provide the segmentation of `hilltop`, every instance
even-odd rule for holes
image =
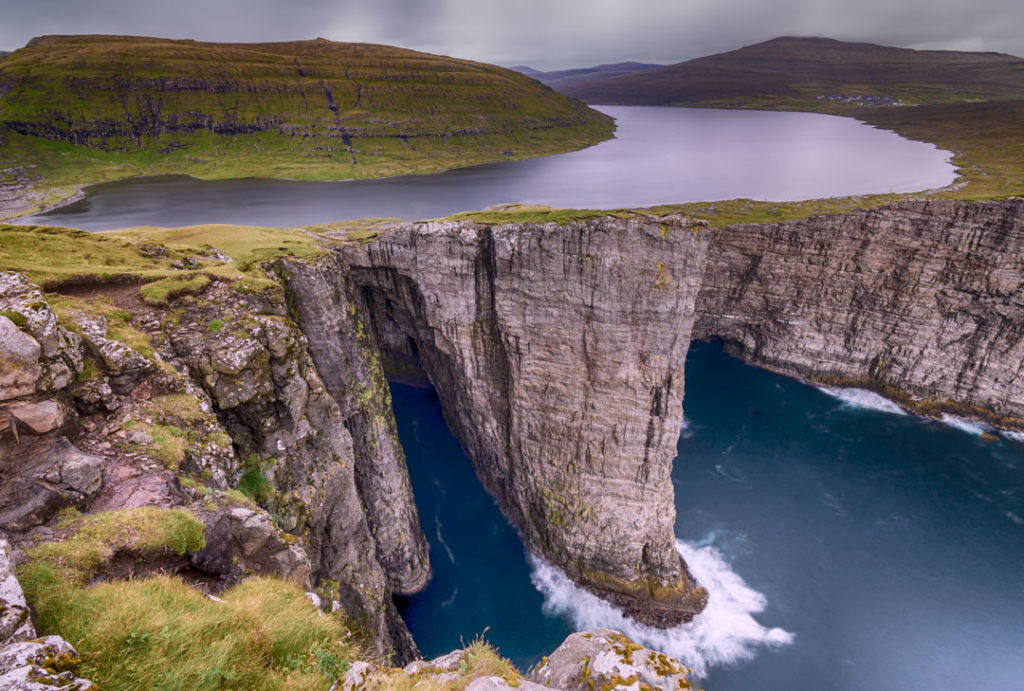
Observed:
[[[321,39],[283,43],[227,44],[121,36],[44,36],[5,57],[0,65],[0,187],[0,218],[5,197],[25,203],[26,187],[49,187],[27,205],[38,207],[73,192],[75,185],[142,174],[184,173],[213,178],[252,176],[309,179],[362,178],[435,171],[482,162],[555,153],[582,148],[612,136],[611,119],[510,69],[381,45],[338,43]]]
[[[782,37],[751,46],[623,76],[594,79],[564,86],[564,92],[592,103],[630,105],[662,105],[772,107],[819,109],[822,103],[904,104],[908,105],[1024,97],[1024,59],[1005,54],[950,51],[923,51],[822,38]]]
[[[599,79],[610,78],[663,67],[661,64],[631,62],[610,63],[591,67],[570,69],[554,71],[540,71],[527,66],[515,66],[511,68],[535,79],[555,89],[563,92],[574,85],[582,84]]]

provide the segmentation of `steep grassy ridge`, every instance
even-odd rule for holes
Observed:
[[[41,183],[65,188],[37,196],[32,206],[40,206],[68,193],[67,186],[140,174],[183,172],[204,177],[270,177],[315,179],[339,179],[434,171],[481,162],[562,152],[588,146],[612,135],[612,120],[510,69],[384,46],[338,43],[322,40],[259,44],[219,44],[119,36],[53,36],[38,38],[0,62],[0,185]]]

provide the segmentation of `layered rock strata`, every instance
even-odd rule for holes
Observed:
[[[833,385],[866,387],[887,395],[911,410],[928,414],[949,413],[984,419],[1007,428],[1024,429],[1024,202],[1010,200],[993,202],[913,201],[882,208],[766,225],[742,225],[721,229],[712,234],[693,334],[697,338],[722,338],[730,352],[749,362],[789,375]]]
[[[439,393],[448,420],[486,486],[521,533],[528,547],[565,570],[573,579],[618,604],[640,620],[664,626],[688,619],[702,608],[707,594],[692,581],[673,544],[674,503],[670,472],[682,419],[683,370],[707,243],[704,227],[678,218],[650,220],[600,220],[559,224],[486,226],[468,222],[407,224],[388,231],[371,243],[343,249],[353,283],[362,290],[377,341],[389,362],[421,366]]]
[[[365,320],[366,310],[337,256],[326,256],[310,262],[282,261],[278,266],[288,288],[290,307],[308,342],[308,349],[323,383],[341,409],[345,427],[352,437],[356,486],[376,545],[376,556],[386,575],[391,592],[410,595],[425,587],[430,577],[429,549],[420,525],[403,450],[398,440],[388,385]]]

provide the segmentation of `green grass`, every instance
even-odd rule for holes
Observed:
[[[299,586],[270,578],[253,578],[226,591],[220,604],[173,577],[163,576],[148,579],[91,584],[94,577],[102,575],[116,554],[128,553],[141,563],[168,554],[184,555],[204,547],[204,525],[186,511],[146,507],[82,516],[70,510],[60,517],[59,530],[64,539],[29,549],[29,560],[17,573],[36,615],[36,625],[42,635],[61,634],[76,647],[84,660],[78,673],[108,690],[131,689],[327,689],[347,668],[354,655],[366,657],[341,619],[332,615],[323,615],[308,601]]]
[[[26,596],[46,623],[41,633],[58,633],[74,644],[84,660],[78,673],[110,691],[145,689],[200,691],[220,689],[327,690],[362,652],[351,643],[340,644],[348,638],[348,628],[334,615],[321,615],[296,585],[269,578],[252,578],[228,590],[219,604],[174,577],[163,576],[143,580],[102,584],[87,588],[66,585],[52,574],[36,573],[26,583]]]
[[[36,570],[46,570],[70,585],[85,585],[102,570],[119,551],[130,550],[141,558],[172,552],[179,555],[198,551],[205,546],[205,526],[185,510],[142,507],[99,513],[75,519],[67,526],[68,534],[63,541],[45,543],[29,550],[32,561],[22,575],[31,580]]]
[[[131,325],[132,314],[112,303],[110,299],[104,296],[92,296],[88,299],[56,293],[50,293],[45,297],[53,312],[64,325],[75,331],[80,330],[72,319],[76,313],[105,317],[108,326],[106,337],[128,345],[148,359],[153,360],[155,356],[152,341],[148,334]]]
[[[271,177],[316,180],[363,178],[433,172],[477,163],[558,153],[589,146],[612,136],[612,120],[509,69],[383,46],[310,41],[275,44],[217,44],[132,37],[47,37],[8,56],[0,66],[0,81],[14,86],[0,103],[0,167],[11,178],[35,183],[38,199],[26,205],[39,208],[72,194],[78,185],[139,175],[185,173],[205,178]]]
[[[171,229],[144,227],[97,233],[60,228],[0,224],[0,270],[16,270],[53,294],[71,288],[101,284],[141,284],[140,296],[151,305],[164,306],[178,297],[203,291],[216,279],[228,280],[242,289],[258,292],[277,288],[277,284],[267,276],[259,266],[277,257],[309,257],[320,253],[334,240],[300,230],[244,226],[210,225]],[[52,295],[57,311],[66,316],[75,311],[105,315],[110,323],[109,337],[122,340],[149,357],[153,351],[147,337],[130,325],[127,313],[117,308],[108,300],[91,296],[87,299]],[[191,257],[199,261],[198,270],[177,270],[171,264],[185,257]],[[214,248],[229,257],[230,261],[222,262],[213,255]],[[156,245],[163,245],[167,256],[160,256],[152,251]]]

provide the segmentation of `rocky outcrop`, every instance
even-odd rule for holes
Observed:
[[[105,463],[103,458],[82,451],[72,443],[76,431],[74,410],[63,390],[82,369],[81,337],[59,324],[40,290],[21,275],[13,272],[0,272],[0,479],[0,531],[23,532],[46,523],[63,507],[83,507],[101,488]]]
[[[0,536],[0,689],[11,691],[48,691],[52,689],[64,689],[79,691],[96,688],[90,681],[76,677],[74,672],[82,660],[73,647],[59,636],[36,637],[36,633],[29,618],[29,611],[21,587],[16,578],[9,543]]]
[[[622,634],[608,629],[597,629],[592,631],[573,633],[529,674],[529,679],[547,688],[558,688],[567,691],[588,691],[592,689],[689,689],[692,671],[673,658],[635,643]]]
[[[246,576],[255,574],[273,576],[295,583],[306,590],[312,588],[310,562],[303,548],[297,544],[297,539],[281,531],[267,512],[253,507],[225,505],[214,508],[199,504],[191,510],[205,525],[206,546],[190,556],[191,564],[202,573],[220,575],[222,588],[236,583]]]
[[[786,374],[827,384],[871,388],[920,413],[950,413],[984,419],[1007,428],[1024,429],[1024,260],[1024,201],[1010,200],[993,202],[911,201],[883,208],[767,225],[743,225],[720,229],[712,236],[693,334],[697,338],[722,338],[730,352],[752,363]]]
[[[703,227],[677,218],[625,221],[605,219],[567,224],[485,226],[466,222],[401,225],[365,245],[345,247],[343,254],[368,307],[376,339],[389,362],[419,365],[439,392],[448,420],[484,483],[531,548],[565,570],[573,578],[644,621],[665,625],[689,618],[703,607],[706,592],[694,584],[673,545],[674,504],[669,476],[682,419],[683,369],[707,242]]]
[[[377,561],[383,566],[392,593],[411,594],[424,588],[430,578],[429,549],[421,528],[403,451],[398,439],[387,382],[365,320],[366,309],[338,257],[326,256],[312,262],[282,261],[279,265],[288,287],[291,307],[309,345],[309,350],[324,384],[341,409],[345,426],[352,438],[357,488],[376,544]]]
[[[233,440],[240,461],[237,468],[224,468],[221,490],[248,482],[282,529],[302,540],[312,567],[312,578],[357,627],[367,632],[384,658],[397,651],[399,661],[415,657],[415,645],[391,601],[388,578],[377,560],[378,549],[357,488],[354,445],[345,414],[322,380],[310,354],[306,337],[288,314],[283,292],[251,293],[233,290],[225,284],[216,284],[201,297],[188,300],[173,322],[164,325],[172,360],[180,363],[209,395],[216,413]]]
[[[429,661],[418,660],[400,669],[386,669],[364,661],[355,661],[340,681],[340,691],[359,691],[384,687],[464,688],[468,691],[484,691],[515,688],[531,691],[549,690],[560,691],[611,691],[615,690],[652,691],[656,689],[691,689],[690,670],[674,658],[636,644],[620,633],[605,629],[573,633],[553,652],[523,676],[486,643],[477,642]]]

